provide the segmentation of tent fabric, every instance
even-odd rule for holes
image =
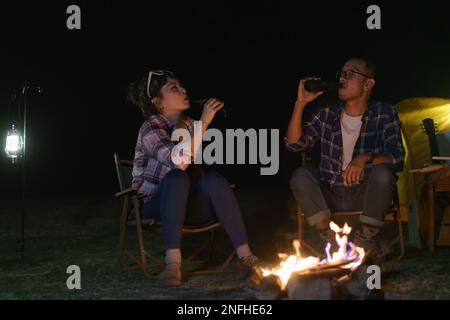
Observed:
[[[432,118],[437,126],[439,136],[440,156],[450,156],[450,154],[444,154],[449,151],[450,146],[445,145],[450,131],[450,99],[432,98],[408,98],[396,104],[396,109],[402,125],[402,132],[404,144],[406,150],[405,165],[405,169],[399,174],[398,189],[399,187],[400,204],[407,206],[417,201],[420,197],[419,193],[423,185],[423,174],[413,173],[407,172],[411,169],[421,168],[426,164],[431,164],[431,159],[428,138],[427,134],[422,130],[420,125],[425,118]]]

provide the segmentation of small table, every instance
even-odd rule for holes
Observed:
[[[445,167],[429,175],[425,179],[425,186],[427,194],[425,206],[428,222],[428,247],[431,252],[434,252],[436,246],[446,246],[450,245],[450,240],[439,240],[436,244],[435,233],[435,197],[436,193],[445,192],[450,192],[450,167]]]

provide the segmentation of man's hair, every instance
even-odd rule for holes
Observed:
[[[375,78],[376,74],[376,66],[374,62],[364,57],[354,56],[356,57],[350,57],[347,61],[351,60],[355,60],[363,62],[365,66],[365,72],[363,72],[372,78]]]

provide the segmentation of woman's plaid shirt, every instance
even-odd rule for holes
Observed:
[[[140,129],[135,149],[135,155],[133,165],[133,177],[132,186],[138,189],[138,194],[145,199],[145,201],[149,199],[153,191],[155,191],[163,177],[171,170],[178,167],[172,162],[171,153],[176,144],[175,142],[171,141],[171,136],[175,127],[167,118],[160,114],[150,116],[142,125]],[[185,118],[185,128],[193,135],[193,120]]]

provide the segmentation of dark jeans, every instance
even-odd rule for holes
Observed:
[[[164,241],[166,249],[173,249],[180,248],[181,238],[181,230],[184,225],[200,225],[214,221],[219,221],[231,240],[234,248],[236,248],[248,242],[247,236],[237,200],[231,189],[227,180],[219,174],[210,172],[203,176],[197,186],[192,186],[194,189],[190,191],[190,183],[188,174],[184,171],[179,169],[173,169],[164,176],[157,190],[147,202],[142,205],[142,218],[153,218],[162,222],[163,228]]]
[[[328,183],[320,182],[316,174],[305,168],[299,168],[293,174],[290,181],[291,187],[299,208],[303,211],[306,219],[311,226],[331,218],[331,212],[346,211],[362,211],[363,213],[360,218],[361,222],[367,224],[378,227],[383,226],[384,216],[388,211],[392,203],[395,179],[389,165],[381,164],[365,170],[364,179],[359,185],[348,187],[331,187]]]

